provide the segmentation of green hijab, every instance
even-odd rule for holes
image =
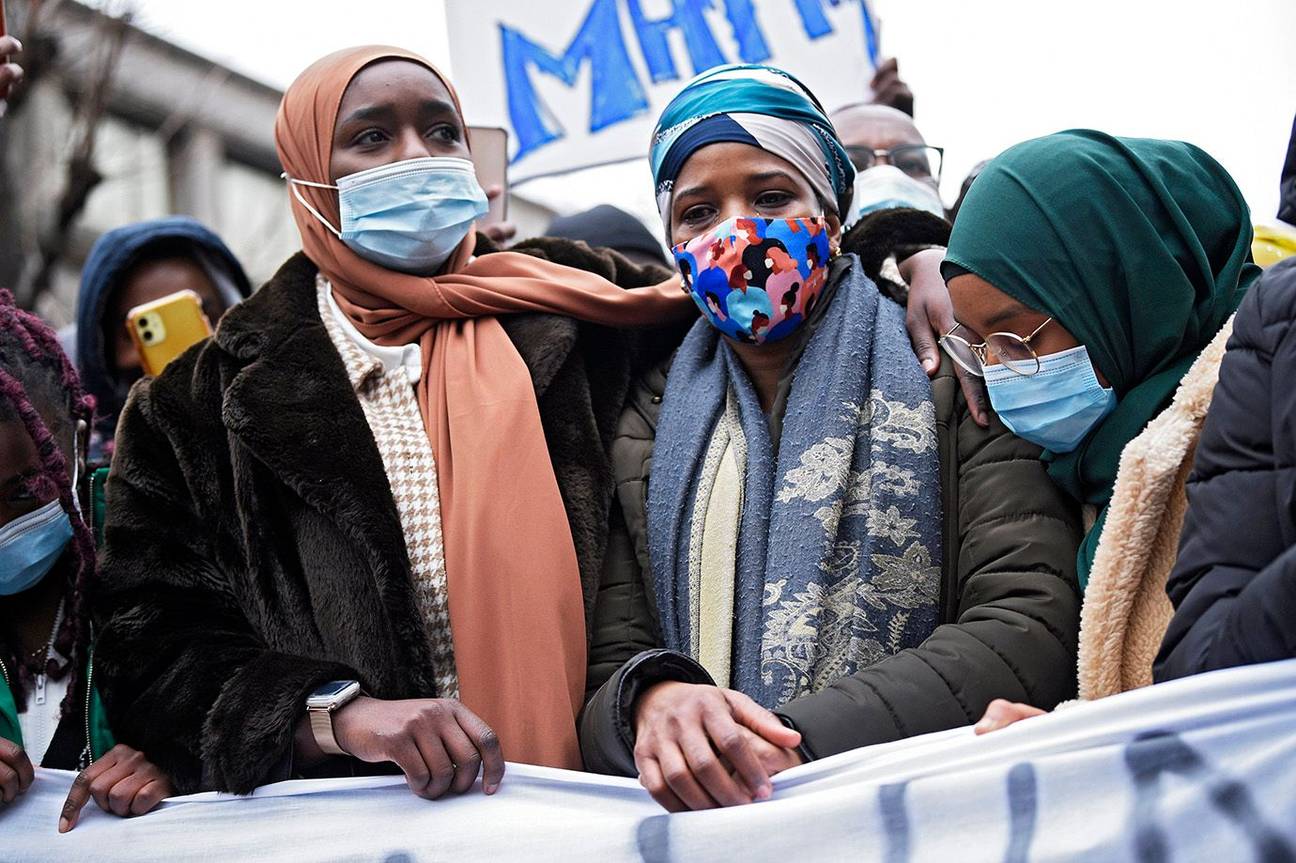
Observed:
[[[1248,208],[1238,187],[1223,167],[1198,147],[1182,142],[1115,137],[1091,130],[1072,130],[1021,143],[994,159],[973,183],[955,224],[945,261],[977,275],[1026,306],[1052,316],[1087,348],[1092,361],[1116,391],[1118,406],[1072,453],[1044,453],[1052,479],[1079,501],[1101,507],[1100,519],[1081,546],[1078,562],[1081,586],[1085,585],[1112,492],[1122,449],[1167,405],[1190,365],[1231,316],[1260,271],[1250,260],[1252,233]]]

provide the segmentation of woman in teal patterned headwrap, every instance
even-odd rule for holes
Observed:
[[[1078,568],[1083,586],[1097,548],[1122,449],[1168,404],[1187,369],[1233,313],[1260,270],[1250,262],[1251,226],[1248,207],[1230,175],[1204,151],[1183,142],[1120,138],[1089,130],[1073,130],[1025,142],[1001,154],[980,174],[961,208],[943,267],[960,326],[943,343],[958,361],[984,371],[993,407],[1016,433],[1042,444],[1051,477],[1078,501],[1099,508],[1098,520],[1080,549]],[[1025,352],[1019,343],[991,333],[1034,334]],[[975,356],[966,346],[984,341],[990,336],[989,355]]]
[[[809,182],[822,205],[840,217],[850,212],[855,170],[826,113],[812,93],[793,76],[772,67],[757,65],[721,66],[699,75],[667,105],[658,121],[649,154],[661,219],[671,232],[670,205],[675,180],[692,153],[710,144],[730,142],[749,145],[773,154],[796,167],[804,179]]]
[[[973,422],[949,367],[931,383],[908,342],[904,309],[881,295],[856,254],[842,252],[841,214],[849,211],[854,171],[823,108],[796,78],[767,66],[713,69],[694,80],[665,108],[650,150],[658,201],[683,282],[702,314],[668,366],[647,376],[622,417],[611,455],[618,485],[603,593],[624,596],[624,604],[600,603],[593,625],[591,667],[618,669],[590,700],[582,722],[582,749],[587,769],[638,774],[655,799],[672,810],[748,802],[769,793],[768,776],[801,760],[974,721],[993,698],[1015,698],[1047,707],[1072,694],[1078,594],[1071,570],[1080,533],[1075,509],[1048,478],[1035,448],[992,420],[988,429]],[[886,241],[863,239],[861,247],[880,263],[894,247]],[[930,214],[906,211],[899,220],[944,222]]]

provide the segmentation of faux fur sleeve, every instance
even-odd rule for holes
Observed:
[[[294,725],[304,711],[304,695],[325,681],[358,677],[342,664],[273,652],[251,627],[217,557],[222,540],[204,508],[221,505],[221,471],[210,463],[182,469],[177,444],[219,434],[195,419],[201,394],[184,386],[165,388],[147,380],[136,387],[121,419],[109,483],[105,543],[96,607],[100,631],[96,651],[96,681],[104,695],[110,722],[119,740],[137,748],[171,776],[178,794],[210,788],[243,794],[281,774],[291,758]]]

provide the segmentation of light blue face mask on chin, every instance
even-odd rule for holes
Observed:
[[[1098,380],[1086,348],[1082,346],[1041,357],[1038,373],[1030,376],[1019,375],[1000,363],[984,367],[985,381],[992,406],[1005,425],[1016,435],[1055,453],[1072,452],[1097,425],[1116,408],[1117,398],[1113,390],[1102,386]]]
[[[945,209],[935,185],[911,177],[892,165],[877,165],[856,174],[852,204],[853,215],[843,227],[848,228],[860,221],[864,216],[879,210],[906,208],[922,210],[945,219]]]
[[[433,275],[444,265],[472,228],[474,222],[486,214],[489,203],[478,182],[471,160],[453,157],[425,157],[387,164],[340,178],[336,186],[287,177],[299,202],[360,257],[387,269],[418,275]],[[329,223],[297,190],[298,185],[337,190],[341,220],[340,230]]]
[[[63,553],[73,536],[72,525],[58,498],[38,509],[10,522],[0,529],[0,596],[11,596],[27,590],[39,583],[50,571]]]
[[[11,521],[0,528],[0,596],[11,596],[27,590],[39,583],[53,568],[73,538],[73,524],[58,497],[40,507]],[[74,462],[72,475],[73,505],[79,517],[81,512],[78,494],[80,460]],[[76,442],[72,452],[78,451]]]

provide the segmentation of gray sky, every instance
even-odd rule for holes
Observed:
[[[917,95],[917,119],[930,143],[946,147],[945,198],[951,202],[969,166],[1018,141],[1066,128],[1088,126],[1117,134],[1185,139],[1204,147],[1231,171],[1247,196],[1258,222],[1274,220],[1278,178],[1296,103],[1296,0],[1235,0],[1227,4],[1202,0],[981,0],[873,0],[883,20],[883,52],[899,56],[902,71]],[[444,2],[487,5],[488,0],[148,0],[132,0],[144,27],[256,78],[283,87],[311,61],[336,48],[370,42],[394,43],[421,52],[453,73],[444,19]],[[529,183],[525,191],[566,212],[610,200],[651,219],[654,212],[646,167],[640,162]],[[589,0],[536,0],[571,18],[573,33]]]
[[[89,0],[95,5],[127,4],[136,11],[136,23],[147,30],[259,80],[284,89],[308,64],[329,52],[354,45],[377,43],[398,45],[419,52],[441,66],[449,68],[449,49],[446,37],[443,0],[229,0],[96,0]]]

